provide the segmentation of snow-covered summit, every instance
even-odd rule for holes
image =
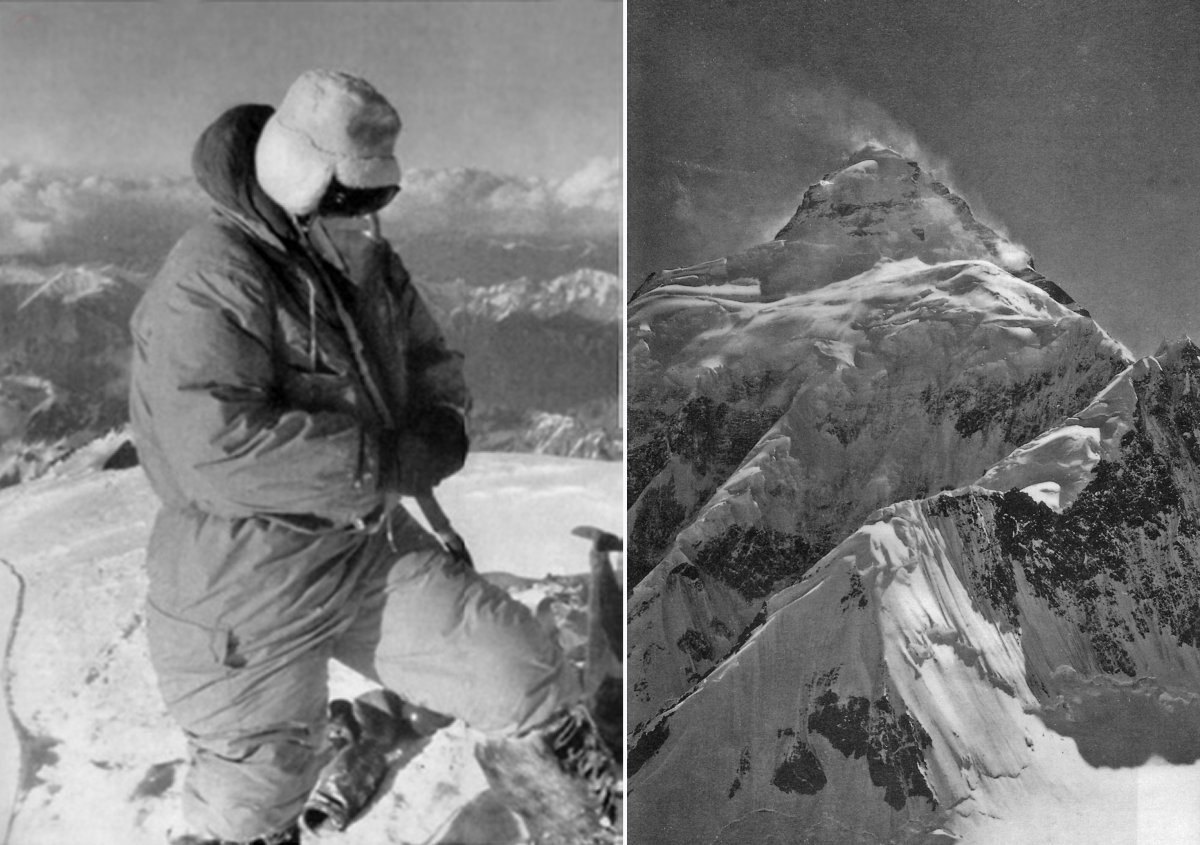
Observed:
[[[838,249],[844,237],[858,238],[863,244],[862,252],[868,254],[873,250],[890,259],[914,256],[931,263],[955,259],[975,258],[992,261],[1007,270],[1018,271],[1029,265],[1030,255],[975,218],[965,201],[914,161],[908,160],[892,150],[870,144],[851,155],[845,167],[826,176],[807,191],[795,215],[776,236],[777,240],[819,243]]]
[[[919,164],[887,148],[869,144],[850,156],[845,166],[826,175],[807,190],[795,214],[773,240],[724,259],[652,274],[638,289],[634,297],[665,284],[708,284],[750,278],[758,280],[763,296],[774,299],[798,291],[808,290],[858,275],[882,261],[897,261],[914,258],[931,265],[958,260],[984,260],[1041,287],[1068,307],[1073,301],[1056,285],[1033,270],[1030,253],[974,217],[966,201]]]

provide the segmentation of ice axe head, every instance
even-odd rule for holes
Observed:
[[[447,516],[430,490],[416,496],[418,505],[428,521],[435,535],[443,547],[456,561],[474,569],[473,561],[462,537],[453,529]]]

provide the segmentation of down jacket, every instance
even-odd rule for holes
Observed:
[[[252,174],[253,142],[272,110],[265,106],[245,106],[229,111],[201,137],[192,163],[198,180],[218,204],[210,220],[190,231],[176,246],[133,317],[134,354],[131,391],[131,415],[138,452],[153,487],[167,508],[191,508],[224,518],[261,517],[312,533],[364,525],[379,518],[387,489],[403,482],[404,455],[395,453],[406,432],[421,429],[460,466],[466,444],[464,416],[468,402],[459,355],[449,349],[395,252],[364,234],[330,234],[317,225],[307,238],[257,186]]]
[[[188,738],[191,762],[182,790],[186,823],[203,839],[254,841],[290,825],[302,810],[324,762],[328,662],[334,658],[421,706],[461,718],[483,731],[527,731],[582,695],[577,672],[531,612],[440,547],[402,508],[384,512],[396,492],[415,487],[406,448],[430,447],[441,461],[434,474],[460,467],[466,450],[464,417],[467,401],[459,356],[448,349],[398,257],[381,240],[299,227],[260,191],[253,174],[253,148],[271,108],[245,105],[225,113],[199,140],[193,162],[197,179],[218,205],[214,214],[179,241],[134,315],[131,415],[143,467],[162,503],[148,546],[147,638],[163,701]]]

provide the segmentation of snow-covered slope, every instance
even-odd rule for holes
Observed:
[[[1028,266],[1017,275],[982,257],[928,264],[919,256],[882,259],[854,275],[810,289],[801,284],[786,290],[759,277],[733,277],[711,264],[685,271],[636,297],[629,305],[629,477],[632,597],[630,603],[631,724],[637,725],[684,692],[742,639],[771,593],[794,581],[878,506],[970,482],[1005,454],[1081,407],[1130,361],[1127,351]],[[929,202],[874,213],[875,237],[896,229],[897,256],[914,216],[936,200],[960,215],[967,211],[931,190]],[[992,233],[992,240],[946,239],[966,253],[1007,255],[1012,249]],[[890,189],[900,192],[917,183],[890,175]],[[748,264],[743,255],[719,265]]]
[[[142,608],[144,589],[143,549],[158,505],[138,469],[100,472],[95,468],[119,442],[115,436],[81,451],[44,478],[0,491],[0,589],[8,599],[11,572],[23,583],[13,644],[4,670],[20,741],[17,749],[0,724],[0,835],[8,826],[7,800],[15,786],[18,798],[8,845],[160,845],[175,819],[184,750],[182,734],[167,719],[148,664]],[[483,571],[506,571],[503,584],[533,606],[549,596],[564,620],[563,645],[581,648],[581,585],[572,574],[588,571],[588,543],[569,533],[579,523],[619,530],[622,516],[620,464],[533,456],[472,453],[463,472],[439,487],[439,496]],[[438,734],[416,760],[400,772],[388,796],[338,841],[347,843],[432,842],[517,843],[525,840],[520,826],[500,807],[474,755],[483,738],[459,724]],[[343,669],[334,674],[334,695],[356,694],[366,682]],[[0,632],[7,631],[8,620],[0,617]]]
[[[567,314],[598,322],[612,323],[620,319],[622,302],[621,282],[616,275],[591,268],[584,268],[544,281],[521,279],[480,287],[463,287],[461,291],[462,303],[458,308],[473,315],[498,321],[515,314],[528,314],[544,319]]]
[[[771,597],[765,622],[682,701],[643,728],[631,753],[630,836],[636,842],[1039,842],[1184,843],[1200,837],[1200,543],[1200,350],[1186,341],[1126,369],[1083,411],[998,463],[975,485],[882,509],[820,561],[801,582]]]

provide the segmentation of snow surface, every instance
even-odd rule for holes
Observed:
[[[588,571],[587,544],[569,533],[577,525],[592,525],[620,535],[623,522],[624,469],[622,463],[502,453],[471,453],[464,470],[441,484],[435,491],[457,530],[464,538],[481,572],[505,572],[531,578]]]
[[[141,607],[146,585],[143,551],[158,505],[140,469],[99,472],[93,466],[102,449],[81,453],[45,478],[0,491],[0,554],[24,580],[25,594],[6,671],[11,678],[11,708],[23,734],[23,780],[8,845],[160,845],[177,821],[178,776],[186,752],[182,735],[164,713],[147,656]],[[440,501],[468,543],[482,571],[502,570],[529,577],[587,571],[588,542],[569,533],[576,525],[589,524],[620,533],[623,474],[619,464],[537,456],[472,453],[463,472],[437,489]],[[473,754],[480,737],[458,723],[434,736],[429,746],[398,776],[391,794],[337,842],[364,843],[439,841],[455,813],[486,798],[487,782]],[[4,796],[12,793],[18,752],[12,738],[0,730],[0,832],[8,821]],[[354,695],[367,687],[365,680],[335,665],[331,682],[334,696]],[[0,585],[5,600],[13,598],[6,579]],[[534,589],[521,599],[535,601],[542,596]]]

